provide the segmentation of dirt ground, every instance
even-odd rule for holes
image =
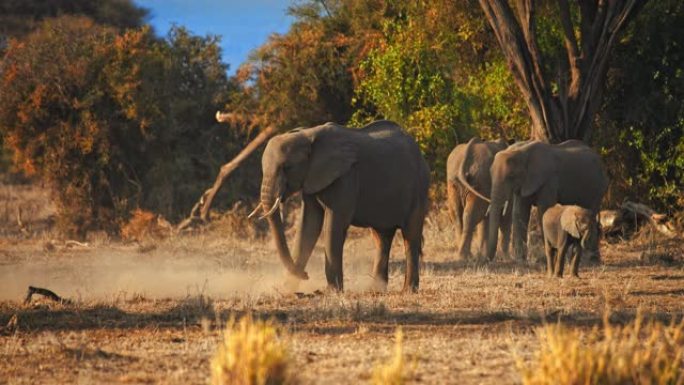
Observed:
[[[560,322],[583,329],[601,324],[604,312],[609,311],[612,323],[633,320],[637,309],[664,321],[681,318],[684,311],[684,261],[681,240],[669,240],[625,241],[602,245],[603,265],[581,266],[581,278],[549,279],[542,274],[542,264],[500,261],[488,265],[455,260],[451,227],[447,221],[432,219],[427,224],[420,290],[417,294],[402,293],[404,256],[398,238],[393,246],[389,290],[382,293],[371,292],[370,268],[374,247],[366,230],[353,230],[345,247],[345,293],[316,293],[324,288],[323,253],[318,246],[307,270],[312,279],[296,287],[284,277],[269,238],[234,237],[219,228],[140,245],[115,242],[103,236],[83,246],[51,243],[48,233],[27,239],[17,236],[0,238],[0,384],[124,383],[129,384],[207,384],[210,374],[209,361],[221,337],[221,330],[230,316],[248,314],[276,320],[290,331],[297,372],[303,384],[345,384],[368,383],[375,363],[389,359],[397,326],[404,330],[404,350],[415,362],[414,382],[429,384],[499,384],[520,382],[515,359],[528,359],[539,344],[535,332],[543,323]],[[74,304],[60,304],[36,297],[28,304],[22,303],[29,285],[44,287],[73,300]]]

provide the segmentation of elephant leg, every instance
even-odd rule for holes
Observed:
[[[463,231],[463,205],[460,190],[453,182],[447,182],[447,203],[450,214],[454,220],[455,236],[457,250],[456,251],[458,255],[460,252],[459,246]]]
[[[527,254],[527,233],[531,207],[531,202],[529,198],[523,198],[516,195],[513,217],[512,235],[513,241],[513,252],[515,257],[524,261],[526,260]]]
[[[371,229],[371,231],[377,247],[377,253],[374,261],[373,272],[373,276],[378,283],[382,284],[386,288],[388,281],[388,269],[391,245],[395,234],[395,229],[387,230]]]
[[[545,241],[544,243],[546,259],[547,261],[547,274],[548,276],[552,276],[554,267],[555,267],[555,261],[556,257],[555,254],[555,250],[551,245],[549,242]]]
[[[582,257],[583,251],[581,247],[579,245],[575,245],[575,247],[572,260],[571,261],[571,274],[575,277],[579,277],[578,272],[579,265]]]
[[[511,208],[502,218],[500,225],[499,231],[500,235],[500,241],[499,248],[502,254],[507,257],[509,253],[510,246],[511,240],[511,222],[513,217],[512,213],[513,209]]]
[[[463,225],[459,248],[459,256],[463,259],[468,259],[472,256],[471,249],[471,245],[476,224],[476,219],[474,216],[477,203],[473,196],[471,194],[466,201],[463,211]]]
[[[565,262],[565,256],[568,250],[569,242],[564,242],[558,249],[558,253],[556,257],[555,264],[554,275],[559,278],[563,277],[563,273]]]
[[[325,271],[328,288],[338,291],[343,291],[343,247],[346,239],[347,231],[351,221],[351,215],[343,215],[332,210],[328,208],[325,212],[323,227],[325,233],[324,237],[325,241]]]
[[[297,253],[296,263],[296,267],[304,271],[321,231],[323,221],[324,211],[314,196],[304,194],[302,197],[303,202],[298,227],[295,243],[295,249]]]
[[[480,220],[475,227],[475,233],[474,242],[477,246],[477,253],[478,257],[482,256],[483,258],[486,254],[486,249],[488,229],[488,221],[484,220]]]
[[[422,251],[422,243],[423,239],[422,234],[423,225],[425,214],[422,207],[416,207],[411,214],[407,226],[402,229],[402,235],[404,239],[404,249],[406,257],[406,269],[403,291],[417,291],[419,284],[419,264]]]

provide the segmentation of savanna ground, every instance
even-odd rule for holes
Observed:
[[[666,321],[681,318],[684,311],[684,251],[680,240],[663,240],[644,231],[634,239],[602,243],[603,265],[581,266],[581,279],[548,279],[542,272],[543,264],[500,261],[489,265],[455,260],[451,225],[443,212],[434,212],[426,224],[420,291],[416,294],[401,293],[404,257],[399,235],[392,250],[389,291],[373,294],[369,274],[374,248],[371,238],[365,230],[353,229],[345,246],[345,293],[320,293],[315,290],[324,288],[323,253],[318,246],[307,269],[311,279],[293,290],[284,275],[269,238],[252,237],[244,221],[219,220],[203,231],[139,244],[109,240],[106,236],[95,236],[84,246],[52,242],[54,235],[38,226],[17,231],[14,196],[31,197],[26,191],[4,189],[0,214],[4,229],[0,229],[0,384],[99,383],[143,383],[206,384],[210,376],[209,359],[214,354],[227,318],[251,313],[260,318],[273,318],[290,332],[292,353],[301,383],[339,384],[368,382],[375,364],[390,357],[397,326],[404,330],[404,348],[416,368],[411,380],[418,383],[495,384],[520,382],[515,360],[528,359],[539,345],[536,330],[545,323],[561,322],[580,329],[600,325],[607,310],[612,322],[622,323],[633,319],[639,307],[648,316]],[[29,285],[45,287],[75,301],[71,304],[62,304],[39,298],[23,303]],[[41,216],[50,211],[46,205],[35,204],[23,214]]]

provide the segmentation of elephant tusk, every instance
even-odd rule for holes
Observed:
[[[262,203],[259,203],[256,207],[247,217],[249,219],[250,219],[254,216],[255,216],[257,212],[261,209],[262,205]]]
[[[268,217],[270,216],[278,209],[281,199],[282,198],[278,197],[275,202],[273,206],[271,207],[269,211],[262,215],[259,219],[263,219]]]
[[[491,205],[488,205],[487,209],[485,213],[485,217],[487,217],[489,215],[491,207]]]
[[[505,216],[507,211],[508,203],[510,201],[506,200],[504,204],[503,211],[502,215]]]
[[[215,115],[217,122],[221,122],[221,115],[220,111],[216,111],[216,115]]]

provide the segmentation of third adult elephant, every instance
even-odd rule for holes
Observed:
[[[521,259],[526,257],[526,248],[527,228],[531,206],[537,205],[540,225],[542,216],[547,209],[557,203],[569,205],[577,205],[598,213],[600,205],[608,185],[608,180],[601,157],[583,142],[576,140],[569,140],[559,144],[550,144],[539,141],[531,141],[523,145],[511,147],[496,154],[491,168],[492,186],[489,220],[489,235],[487,243],[487,256],[490,260],[495,256],[497,241],[497,229],[501,219],[502,209],[513,193],[516,207],[514,208],[513,237],[514,254]]]
[[[457,247],[459,258],[468,259],[472,254],[471,248],[477,247],[483,254],[487,233],[486,213],[488,205],[488,201],[478,196],[478,190],[489,196],[491,189],[490,167],[493,162],[495,154],[507,148],[507,143],[501,139],[494,141],[483,141],[478,138],[473,138],[466,144],[459,144],[452,151],[447,160],[447,204],[455,222]],[[507,253],[510,235],[510,209],[502,221],[501,228],[502,238],[501,247],[503,252]]]

